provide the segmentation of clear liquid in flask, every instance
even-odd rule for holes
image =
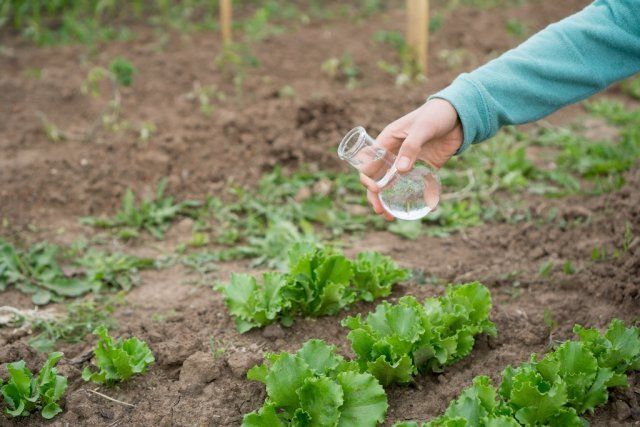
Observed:
[[[426,166],[418,165],[410,171],[400,175],[394,168],[390,169],[384,177],[378,181],[378,185],[381,189],[379,194],[380,200],[384,208],[396,218],[404,220],[416,220],[423,217],[436,208],[439,201],[440,189],[440,185],[437,176]]]

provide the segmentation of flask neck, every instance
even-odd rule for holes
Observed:
[[[362,127],[356,127],[347,133],[340,144],[338,150],[338,154],[341,159],[346,161],[359,171],[373,180],[378,181],[384,177],[389,169],[393,166],[396,157],[374,139],[370,137]]]

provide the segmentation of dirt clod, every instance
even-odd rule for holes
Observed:
[[[227,363],[233,373],[236,377],[243,378],[245,377],[248,370],[252,367],[260,362],[262,358],[261,354],[244,351],[237,351],[230,354],[227,358]]]
[[[625,402],[621,400],[618,400],[613,403],[613,411],[615,419],[619,421],[624,421],[631,417],[631,409],[629,405]]]
[[[220,376],[220,365],[215,361],[210,353],[202,352],[196,352],[187,358],[184,362],[180,371],[179,379],[182,384],[205,384],[214,380]]]
[[[278,324],[271,324],[273,325],[269,325],[263,329],[262,334],[263,337],[268,339],[275,340],[280,338],[284,338],[285,334],[283,328]]]

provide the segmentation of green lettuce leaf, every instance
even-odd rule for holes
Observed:
[[[143,374],[149,365],[154,363],[155,359],[146,342],[140,340],[134,337],[124,340],[120,338],[116,340],[109,336],[106,327],[100,326],[94,330],[94,334],[98,336],[98,341],[94,350],[94,359],[99,371],[92,371],[90,367],[85,367],[82,373],[83,380],[90,381],[100,384],[112,385],[116,382],[126,381],[135,375]]]
[[[353,282],[359,294],[359,298],[369,302],[379,298],[388,296],[391,292],[393,285],[399,282],[406,280],[409,276],[408,270],[400,268],[397,265],[392,259],[377,252],[363,252],[358,254],[354,262],[353,268],[354,272]]]
[[[63,410],[57,403],[64,394],[67,388],[67,378],[57,374],[56,364],[64,355],[60,352],[54,352],[49,355],[47,360],[35,377],[27,367],[23,360],[7,364],[9,375],[8,382],[4,385],[0,379],[0,392],[7,406],[5,413],[11,417],[26,416],[40,408],[42,417],[50,420]]]
[[[383,385],[410,382],[413,376],[419,372],[435,372],[469,354],[475,342],[474,336],[481,333],[495,334],[495,327],[488,317],[491,306],[490,292],[482,284],[474,283],[450,286],[444,296],[436,298],[428,298],[421,304],[414,297],[408,296],[402,298],[394,305],[384,302],[363,320],[360,315],[344,319],[342,325],[352,330],[348,336],[361,369],[370,371]]]
[[[383,421],[387,406],[387,399],[384,390],[375,377],[368,373],[360,373],[358,364],[348,362],[335,352],[335,346],[328,345],[320,340],[310,340],[296,353],[267,354],[265,363],[249,370],[247,378],[265,383],[267,396],[264,406],[259,410],[245,415],[242,426],[292,425],[299,426],[374,426]]]

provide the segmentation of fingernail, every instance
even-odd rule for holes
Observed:
[[[397,164],[397,168],[401,169],[405,169],[409,168],[411,161],[408,157],[404,156],[399,158]]]

